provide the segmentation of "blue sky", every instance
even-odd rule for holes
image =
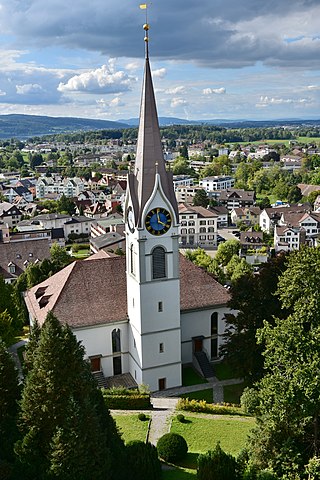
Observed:
[[[320,118],[320,0],[154,0],[148,10],[150,29],[150,53],[159,115],[193,119],[239,119]],[[144,11],[139,9],[139,3],[131,0],[80,0],[69,2],[58,0],[0,0],[0,114],[18,113],[59,116],[74,116],[115,120],[138,116],[143,68],[144,47],[143,36]]]

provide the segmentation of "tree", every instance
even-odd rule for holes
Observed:
[[[214,450],[208,452],[204,454],[200,454],[198,458],[197,479],[202,480],[237,480],[237,463],[235,458],[230,454],[226,453],[222,450],[219,441]]]
[[[30,156],[30,166],[33,171],[37,165],[38,166],[42,164],[43,162],[43,158],[41,154],[39,153],[35,153]]]
[[[68,264],[70,263],[70,256],[67,251],[65,247],[61,247],[58,243],[54,242],[50,249],[50,254],[52,262],[54,263],[57,269],[58,270],[64,267]]]
[[[251,384],[262,377],[263,373],[263,359],[262,354],[263,348],[261,344],[258,344],[256,338],[257,330],[263,326],[264,321],[273,324],[273,319],[274,315],[281,317],[285,315],[285,311],[282,310],[279,298],[275,295],[279,277],[285,269],[285,256],[281,255],[273,259],[261,267],[258,275],[253,275],[252,271],[238,278],[233,279],[231,290],[231,299],[229,303],[229,308],[239,312],[236,314],[230,314],[226,315],[226,328],[224,336],[225,342],[222,346],[220,353],[225,356],[226,360],[231,366],[235,376],[241,377],[246,379],[247,383]]]
[[[13,445],[16,439],[17,435],[16,420],[20,390],[18,384],[18,376],[14,361],[11,355],[7,350],[4,342],[0,340],[0,460],[13,461]]]
[[[300,201],[302,197],[301,191],[298,186],[294,185],[296,186],[291,186],[288,190],[287,199],[289,203],[296,203]]]
[[[320,442],[319,431],[320,409],[320,374],[320,303],[320,289],[319,285],[320,265],[320,249],[307,247],[292,253],[288,259],[288,268],[280,278],[277,291],[282,307],[288,312],[285,318],[276,318],[274,324],[266,322],[259,332],[259,341],[265,345],[264,354],[266,374],[258,384],[260,402],[257,427],[251,441],[251,454],[254,461],[264,468],[271,467],[280,478],[303,478],[305,466],[311,458],[319,456]]]
[[[206,208],[208,206],[209,200],[209,199],[205,190],[204,189],[200,189],[196,191],[196,192],[193,199],[193,205],[196,206],[202,206]]]
[[[239,254],[240,246],[240,241],[238,240],[229,240],[219,245],[215,259],[217,262],[223,266],[226,266],[234,255],[238,255]]]
[[[123,452],[123,444],[119,436],[114,422],[105,406],[101,392],[97,387],[88,363],[84,358],[84,347],[78,342],[69,327],[61,325],[51,312],[49,313],[42,327],[39,339],[34,342],[35,349],[32,354],[31,368],[26,377],[19,416],[19,426],[22,438],[15,447],[21,470],[25,479],[43,478],[71,480],[93,478],[100,480],[122,478]]]
[[[141,441],[132,441],[127,444],[126,448],[127,452],[127,461],[130,466],[130,480],[160,480],[162,475],[161,474],[161,464],[158,455],[156,447],[149,443],[145,443]]]
[[[57,203],[57,209],[59,213],[66,213],[70,215],[74,215],[76,210],[76,205],[71,199],[67,197],[63,194]]]
[[[188,148],[186,144],[185,143],[180,147],[179,152],[181,156],[182,157],[188,160],[189,158],[188,152]]]

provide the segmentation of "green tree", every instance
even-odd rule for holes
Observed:
[[[238,255],[240,250],[240,241],[238,240],[234,240],[232,239],[220,244],[218,248],[217,253],[215,259],[217,263],[223,266],[226,266],[230,261],[233,256],[234,255]]]
[[[274,324],[265,322],[264,326],[259,332],[259,341],[265,345],[264,354],[266,373],[258,385],[260,402],[257,427],[251,441],[251,453],[254,461],[264,468],[271,467],[280,478],[303,478],[304,469],[310,458],[319,456],[320,440],[319,434],[320,396],[320,293],[319,289],[320,261],[320,248],[304,248],[289,255],[287,269],[279,280],[277,292],[283,308],[289,313],[284,319],[276,318]]]
[[[302,197],[301,192],[301,191],[298,186],[294,185],[296,186],[291,186],[288,190],[287,199],[289,203],[296,203],[300,201]]]
[[[71,259],[65,247],[61,247],[58,243],[54,242],[50,249],[50,253],[51,259],[57,269],[58,270],[69,264]]]
[[[202,206],[206,208],[208,206],[209,200],[209,199],[205,190],[204,189],[201,189],[197,190],[193,198],[193,205],[196,206]]]
[[[13,452],[13,445],[17,438],[16,418],[18,409],[18,403],[20,391],[18,384],[18,375],[13,358],[6,348],[4,342],[0,340],[0,460],[4,460],[12,462],[14,457]]]
[[[74,215],[76,210],[76,206],[74,202],[68,197],[67,197],[63,194],[57,203],[57,209],[59,213],[65,213],[70,215]]]
[[[180,156],[188,160],[189,158],[188,152],[188,148],[186,144],[184,143],[180,148],[179,150]]]
[[[233,280],[231,290],[231,299],[229,303],[229,308],[239,312],[236,314],[230,314],[226,315],[226,330],[224,336],[225,342],[222,347],[220,353],[225,356],[226,360],[231,366],[235,376],[245,378],[247,383],[251,384],[262,377],[263,373],[263,358],[262,356],[263,346],[257,343],[257,330],[262,327],[265,321],[271,324],[274,324],[273,316],[285,316],[285,311],[282,310],[280,301],[277,295],[275,295],[279,277],[285,269],[285,256],[281,255],[273,259],[261,267],[258,275],[253,275],[252,271],[247,272],[247,274]]]
[[[28,479],[57,479],[71,480],[93,478],[100,480],[122,478],[123,454],[123,444],[119,436],[114,422],[105,406],[101,392],[97,387],[90,370],[88,362],[84,360],[84,350],[68,326],[63,326],[50,312],[43,325],[32,356],[31,368],[27,374],[21,401],[21,408],[19,416],[19,426],[22,438],[17,444],[15,448],[23,478]]]
[[[198,458],[197,479],[202,480],[237,480],[237,464],[236,460],[232,455],[227,453],[222,450],[219,441],[214,450],[209,451],[204,454],[200,454]]]

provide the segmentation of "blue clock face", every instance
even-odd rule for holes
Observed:
[[[170,229],[172,221],[170,213],[164,208],[159,207],[153,209],[149,211],[146,217],[145,224],[148,231],[153,235],[161,235],[165,233]]]

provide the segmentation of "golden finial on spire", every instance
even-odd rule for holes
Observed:
[[[146,58],[148,58],[148,51],[149,33],[148,35],[149,30],[148,17],[148,6],[151,5],[146,3],[144,4],[140,4],[140,9],[145,10],[146,20],[145,24],[143,26],[145,33],[144,39],[146,47]]]

